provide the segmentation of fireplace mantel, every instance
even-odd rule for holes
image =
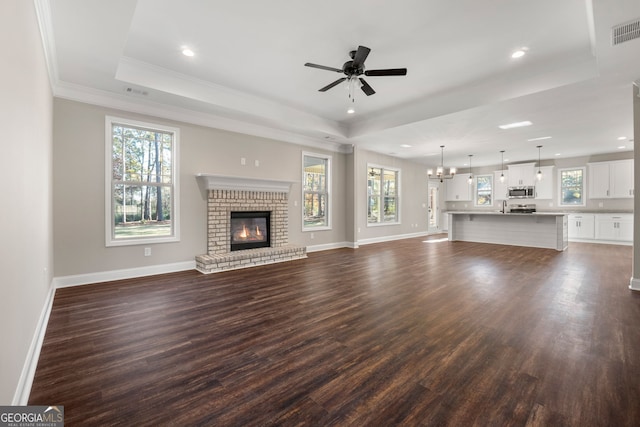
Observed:
[[[197,173],[196,178],[203,187],[207,190],[221,190],[252,191],[289,193],[291,186],[294,182],[292,181],[274,180],[258,178],[251,178],[210,174],[204,173]]]

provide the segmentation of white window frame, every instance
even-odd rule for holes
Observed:
[[[573,167],[559,168],[557,172],[558,192],[558,206],[563,207],[582,207],[586,206],[587,194],[586,195],[587,187],[587,175],[586,167],[576,166],[578,167]],[[562,177],[562,172],[567,171],[572,171],[575,170],[582,170],[582,204],[563,204]]]
[[[302,216],[301,220],[302,224],[302,231],[305,232],[309,231],[311,232],[315,231],[330,230],[332,229],[332,204],[333,206],[332,197],[332,173],[331,175],[332,167],[332,157],[331,155],[302,151],[302,181],[301,189],[302,197],[301,210]],[[326,225],[310,226],[305,226],[304,218],[305,218],[305,172],[304,168],[305,162],[305,157],[313,157],[326,160],[327,162],[327,167],[325,172],[326,186],[326,193],[325,191],[326,199],[325,201],[326,205]]]
[[[178,128],[157,124],[111,116],[105,116],[105,243],[107,247],[119,246],[153,244],[180,241],[180,202],[179,167],[180,163],[179,156],[179,147],[180,133]],[[113,181],[112,166],[112,151],[113,145],[112,128],[113,124],[143,128],[173,134],[173,143],[171,156],[172,162],[171,192],[172,198],[171,217],[173,234],[169,236],[149,237],[135,237],[124,239],[116,239],[114,227]]]
[[[366,199],[365,220],[367,227],[372,227],[394,225],[401,225],[401,210],[400,206],[401,198],[401,169],[375,164],[370,164],[368,163],[365,171],[366,175]],[[378,218],[378,222],[373,223],[369,222],[368,212],[369,202],[369,196],[368,180],[369,168],[377,168],[381,169],[381,176],[384,176],[384,171],[391,171],[396,173],[396,221],[392,222],[387,222],[381,221],[383,214]],[[380,209],[383,209],[383,199],[384,195],[380,194],[381,199],[380,204]],[[382,193],[382,182],[380,187]]]
[[[495,186],[495,180],[493,174],[482,174],[478,175],[475,175],[473,179],[474,199],[474,205],[477,207],[482,207],[493,206],[494,202]],[[488,205],[484,204],[478,204],[478,177],[488,177],[491,181],[491,204]]]

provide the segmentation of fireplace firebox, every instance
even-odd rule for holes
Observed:
[[[231,212],[230,225],[230,250],[234,251],[258,248],[267,247],[271,247],[270,234],[270,211],[237,211]]]

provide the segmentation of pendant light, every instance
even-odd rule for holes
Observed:
[[[469,156],[469,174],[468,183],[470,186],[473,182],[472,169],[471,163],[471,159],[473,155],[471,154],[467,156]]]
[[[429,179],[437,179],[442,183],[444,179],[452,179],[456,173],[456,169],[452,166],[449,171],[449,175],[444,175],[444,145],[441,145],[441,164],[437,167],[435,177],[432,177],[433,173],[433,169],[428,169],[427,173]]]
[[[500,182],[504,184],[505,178],[503,171],[504,173],[504,154],[505,150],[501,150],[501,171]]]
[[[542,175],[540,161],[541,156],[540,155],[540,151],[542,147],[542,145],[538,145],[537,147],[539,152],[538,169],[538,171],[536,175],[538,181],[541,181],[542,179]]]

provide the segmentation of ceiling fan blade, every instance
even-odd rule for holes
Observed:
[[[364,63],[366,59],[370,52],[370,51],[369,47],[359,46],[353,59],[353,66],[356,68],[360,68]]]
[[[341,69],[316,64],[310,63],[305,63],[304,65],[309,67],[321,69],[329,71],[337,72],[341,73],[344,71]]]
[[[403,76],[407,74],[407,69],[405,68],[399,68],[395,69],[388,69],[370,70],[366,70],[364,74],[367,76]]]
[[[370,96],[376,93],[374,89],[362,78],[359,78],[359,79],[362,84],[361,90],[368,96]]]
[[[344,77],[339,79],[320,89],[319,90],[320,92],[324,92],[332,88],[337,85],[346,80],[346,77]]]

